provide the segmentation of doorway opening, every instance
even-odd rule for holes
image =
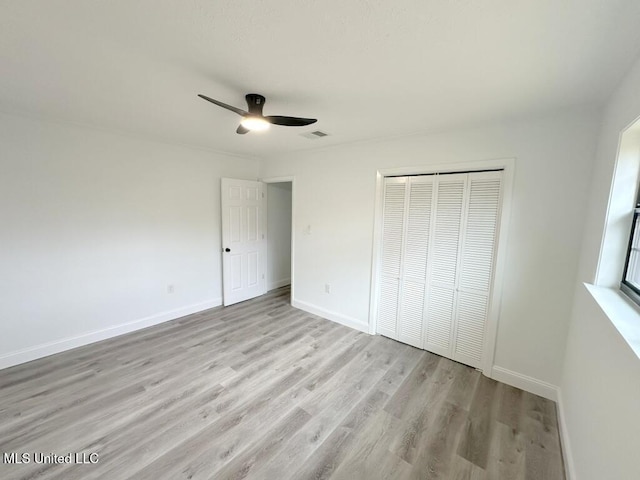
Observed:
[[[289,292],[289,304],[294,297],[293,292],[294,288],[293,251],[294,234],[293,225],[293,199],[294,195],[293,178],[284,178],[264,179],[266,193],[267,255],[267,292],[279,289]]]

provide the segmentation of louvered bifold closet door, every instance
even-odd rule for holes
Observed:
[[[398,322],[398,340],[419,348],[423,348],[423,324],[428,257],[429,253],[434,187],[434,176],[417,176],[408,178],[408,196],[405,235],[400,286],[400,298]]]
[[[469,173],[465,208],[466,212],[462,233],[462,242],[457,297],[457,319],[456,323],[453,359],[475,367],[481,366],[491,288],[501,202],[501,192],[502,172]]]
[[[386,178],[384,184],[381,261],[377,308],[377,327],[378,333],[417,347],[422,348],[475,367],[481,367],[490,301],[501,203],[502,171]]]
[[[398,339],[398,312],[400,292],[400,280],[404,239],[406,202],[405,196],[407,177],[399,177],[397,178],[385,178],[383,202],[382,247],[381,258],[381,268],[377,312],[377,332],[394,339]]]
[[[429,285],[425,321],[426,330],[424,348],[435,353],[451,358],[453,354],[453,336],[456,313],[456,302],[457,274],[459,266],[461,225],[464,213],[464,200],[467,178],[466,174],[439,175],[435,181],[435,188],[436,192],[429,278]]]

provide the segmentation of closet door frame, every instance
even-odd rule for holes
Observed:
[[[506,258],[514,176],[516,163],[515,158],[505,158],[457,163],[425,165],[414,167],[401,167],[378,170],[376,176],[376,187],[371,286],[369,322],[369,334],[376,334],[377,328],[378,299],[381,268],[383,209],[384,177],[400,176],[476,172],[487,170],[503,169],[502,201],[495,257],[495,262],[489,306],[482,360],[482,372],[487,376],[491,377],[494,364],[496,340],[502,296]]]

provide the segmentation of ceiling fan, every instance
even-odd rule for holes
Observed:
[[[239,134],[245,134],[250,131],[260,131],[268,129],[271,124],[286,126],[305,126],[315,123],[317,119],[283,116],[264,116],[262,112],[265,101],[265,96],[253,93],[245,95],[248,107],[248,111],[243,110],[224,103],[201,94],[197,95],[201,98],[235,113],[243,117],[236,131]]]

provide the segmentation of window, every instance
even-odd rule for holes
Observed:
[[[634,213],[630,237],[626,256],[625,263],[621,285],[621,290],[631,298],[636,303],[640,305],[640,193],[639,193]]]

